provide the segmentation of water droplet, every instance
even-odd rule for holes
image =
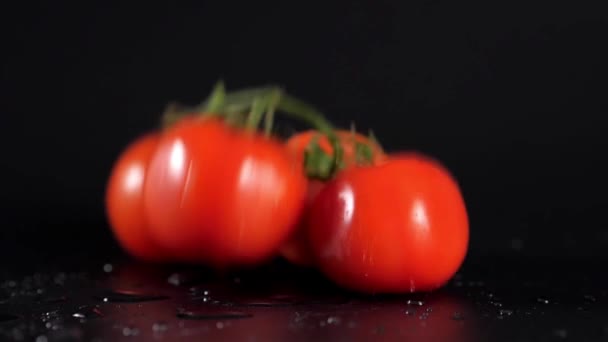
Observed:
[[[330,325],[339,325],[341,323],[341,319],[340,318],[335,316],[330,316],[332,317],[328,317],[327,322]]]
[[[549,304],[549,300],[545,298],[541,297],[540,297],[536,299],[538,300],[537,301],[540,303],[545,304]]]
[[[414,309],[406,309],[405,313],[407,314],[405,315],[409,315],[411,316],[416,314],[416,310]]]
[[[224,323],[222,322],[217,322],[216,324],[216,328],[219,329],[223,329],[224,327]]]
[[[205,287],[203,287],[205,288],[196,286],[194,287],[190,287],[189,290],[188,289],[190,295],[194,297],[207,297],[210,295],[210,291]]]
[[[19,319],[19,316],[13,315],[12,314],[0,313],[0,323],[5,322],[7,322],[17,320]]]
[[[589,301],[590,302],[596,302],[596,298],[594,296],[590,295],[584,295],[585,300]]]
[[[131,336],[135,336],[139,335],[139,329],[135,327],[124,327],[122,330],[122,334],[127,337]]]
[[[432,312],[433,310],[433,308],[429,306],[430,307],[428,307],[424,310],[428,313]]]
[[[59,319],[60,315],[59,314],[59,310],[52,310],[54,311],[50,311],[42,313],[41,318],[43,322],[48,322],[53,321]]]
[[[451,318],[454,320],[455,320],[459,321],[464,320],[464,315],[462,313],[458,312],[454,312]]]
[[[76,318],[85,319],[90,319],[99,317],[103,317],[104,315],[100,309],[96,306],[92,306],[84,305],[85,306],[80,306],[76,312],[72,314],[72,317]]]
[[[240,319],[253,317],[253,315],[249,313],[239,311],[235,311],[212,306],[199,306],[201,307],[183,308],[179,308],[176,316],[181,319],[204,320],[232,319]]]
[[[511,316],[513,313],[513,311],[511,310],[504,309],[500,309],[499,311],[499,315],[502,316]]]
[[[424,305],[423,301],[417,300],[407,300],[407,305],[420,306]]]
[[[169,298],[168,296],[156,294],[144,293],[133,291],[107,291],[103,293],[95,296],[95,298],[103,300],[105,302],[124,302],[133,303],[150,301],[165,300]]]
[[[106,273],[111,273],[113,270],[113,265],[109,263],[107,263],[103,265],[103,271]]]
[[[555,329],[553,333],[556,337],[564,339],[567,338],[568,334],[567,330],[565,329]]]
[[[168,326],[166,323],[162,322],[156,322],[158,323],[154,323],[152,327],[153,332],[157,333],[161,333],[166,331],[168,330]]]
[[[494,301],[490,301],[489,303],[494,306],[497,307],[502,307],[503,305],[502,303]]]
[[[44,335],[41,335],[36,337],[35,342],[48,342],[48,338]]]
[[[203,274],[196,272],[189,272],[183,271],[181,272],[177,272],[173,273],[167,278],[167,282],[172,285],[177,286],[189,286],[194,284],[203,280]]]

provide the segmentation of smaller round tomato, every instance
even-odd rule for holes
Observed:
[[[309,240],[318,266],[328,277],[341,286],[357,291],[375,293],[397,293],[433,290],[441,286],[453,276],[464,260],[468,246],[469,230],[466,207],[458,186],[447,170],[436,162],[419,155],[411,154],[393,157],[375,166],[349,168],[344,171],[326,185],[317,196],[309,211]]]
[[[317,180],[310,180],[309,182],[304,213],[299,226],[286,242],[282,246],[280,250],[280,254],[291,263],[302,266],[312,266],[314,260],[312,252],[307,241],[307,209],[324,186],[324,182]],[[372,155],[372,164],[378,163],[386,158],[385,154],[382,148],[368,137],[361,134],[346,130],[337,130],[336,134],[343,150],[343,164],[346,169],[357,164],[356,144],[358,143],[367,145],[371,149]],[[309,130],[301,133],[296,134],[289,138],[286,144],[288,148],[298,161],[300,165],[304,165],[304,158],[305,152],[315,136],[318,136],[318,143],[320,148],[325,152],[331,155],[333,151],[331,144],[325,135],[313,130]]]
[[[357,164],[356,144],[361,144],[366,145],[371,149],[372,157],[372,162],[375,163],[385,159],[385,154],[382,148],[368,137],[348,130],[337,130],[335,133],[343,150],[343,166],[347,168]],[[326,136],[318,131],[313,130],[309,130],[294,135],[289,138],[286,143],[289,150],[298,158],[298,162],[303,165],[305,152],[314,138],[318,137],[317,141],[321,149],[325,152],[331,155],[333,154],[333,148]]]
[[[131,143],[121,154],[112,169],[106,188],[105,202],[106,206],[106,213],[112,232],[122,248],[132,255],[140,259],[151,261],[164,261],[167,257],[167,253],[150,238],[148,230],[149,226],[144,213],[143,198],[143,190],[149,162],[158,144],[159,135],[155,133],[150,133]]]

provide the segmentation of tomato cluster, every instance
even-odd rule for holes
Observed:
[[[219,82],[207,100],[198,106],[190,108],[169,107],[163,116],[164,127],[137,139],[122,152],[112,170],[106,189],[106,205],[108,220],[118,243],[132,256],[146,261],[194,263],[220,268],[256,266],[279,255],[295,265],[316,267],[335,283],[352,290],[376,293],[395,293],[433,290],[445,284],[459,268],[466,256],[469,234],[467,210],[457,182],[439,162],[418,153],[386,153],[373,136],[366,136],[353,130],[336,129],[314,108],[274,87],[250,89],[227,93]],[[281,139],[272,134],[272,122],[276,111],[314,126],[309,130]],[[264,130],[257,129],[263,121]]]

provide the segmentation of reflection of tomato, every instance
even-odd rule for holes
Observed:
[[[476,317],[478,314],[470,304],[456,296],[453,297],[434,292],[429,298],[423,300],[420,305],[406,305],[407,298],[392,298],[385,303],[372,298],[373,303],[365,302],[351,305],[342,312],[331,315],[327,314],[323,317],[315,317],[314,323],[322,322],[326,324],[324,339],[331,341],[337,340],[342,341],[378,340],[383,341],[439,341],[460,342],[477,340],[479,327]]]
[[[362,134],[356,133],[346,130],[337,130],[336,134],[340,142],[343,149],[343,161],[345,168],[351,167],[357,164],[356,148],[355,143],[366,144],[371,150],[372,154],[372,162],[376,163],[384,159],[385,155],[381,147]],[[303,220],[297,230],[292,235],[283,245],[280,252],[283,257],[294,264],[304,266],[311,266],[313,262],[313,257],[307,242],[306,223],[306,214],[304,214]],[[315,136],[319,138],[318,142],[321,149],[325,152],[330,154],[334,151],[327,137],[317,131],[309,130],[292,136],[286,143],[287,147],[298,159],[299,163],[303,164],[305,151]],[[318,180],[311,180],[309,183],[306,202],[306,206],[310,205],[318,193],[322,188],[324,183]]]
[[[229,127],[225,122],[215,118],[197,119],[188,118],[179,122],[164,133],[149,167],[149,172],[146,182],[145,202],[146,212],[151,224],[151,235],[160,244],[185,261],[208,263],[217,267],[258,263],[276,253],[280,244],[290,234],[300,215],[306,190],[306,180],[303,172],[282,143],[255,133]]]
[[[432,290],[442,285],[452,277],[463,261],[467,250],[469,233],[468,218],[464,201],[457,184],[445,169],[435,162],[418,155],[395,156],[375,166],[351,168],[342,172],[325,186],[317,196],[310,209],[309,236],[317,263],[325,274],[339,285],[363,292],[408,292]]]
[[[148,222],[145,217],[143,203],[143,188],[149,161],[155,151],[159,138],[157,134],[148,134],[135,141],[124,150],[113,167],[106,189],[106,212],[113,234],[123,248],[130,254],[138,258],[151,261],[158,261],[166,259],[167,255],[148,235]]]

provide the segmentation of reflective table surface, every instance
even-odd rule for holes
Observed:
[[[258,341],[388,341],[399,340],[422,341],[608,341],[607,281],[602,268],[603,260],[596,259],[512,257],[469,257],[460,271],[448,285],[434,293],[388,296],[363,296],[338,289],[314,271],[294,268],[279,261],[260,269],[220,274],[195,266],[163,266],[142,264],[121,256],[114,257],[64,258],[35,263],[26,267],[15,264],[3,268],[0,286],[0,340],[47,341],[145,341],[153,340]]]

